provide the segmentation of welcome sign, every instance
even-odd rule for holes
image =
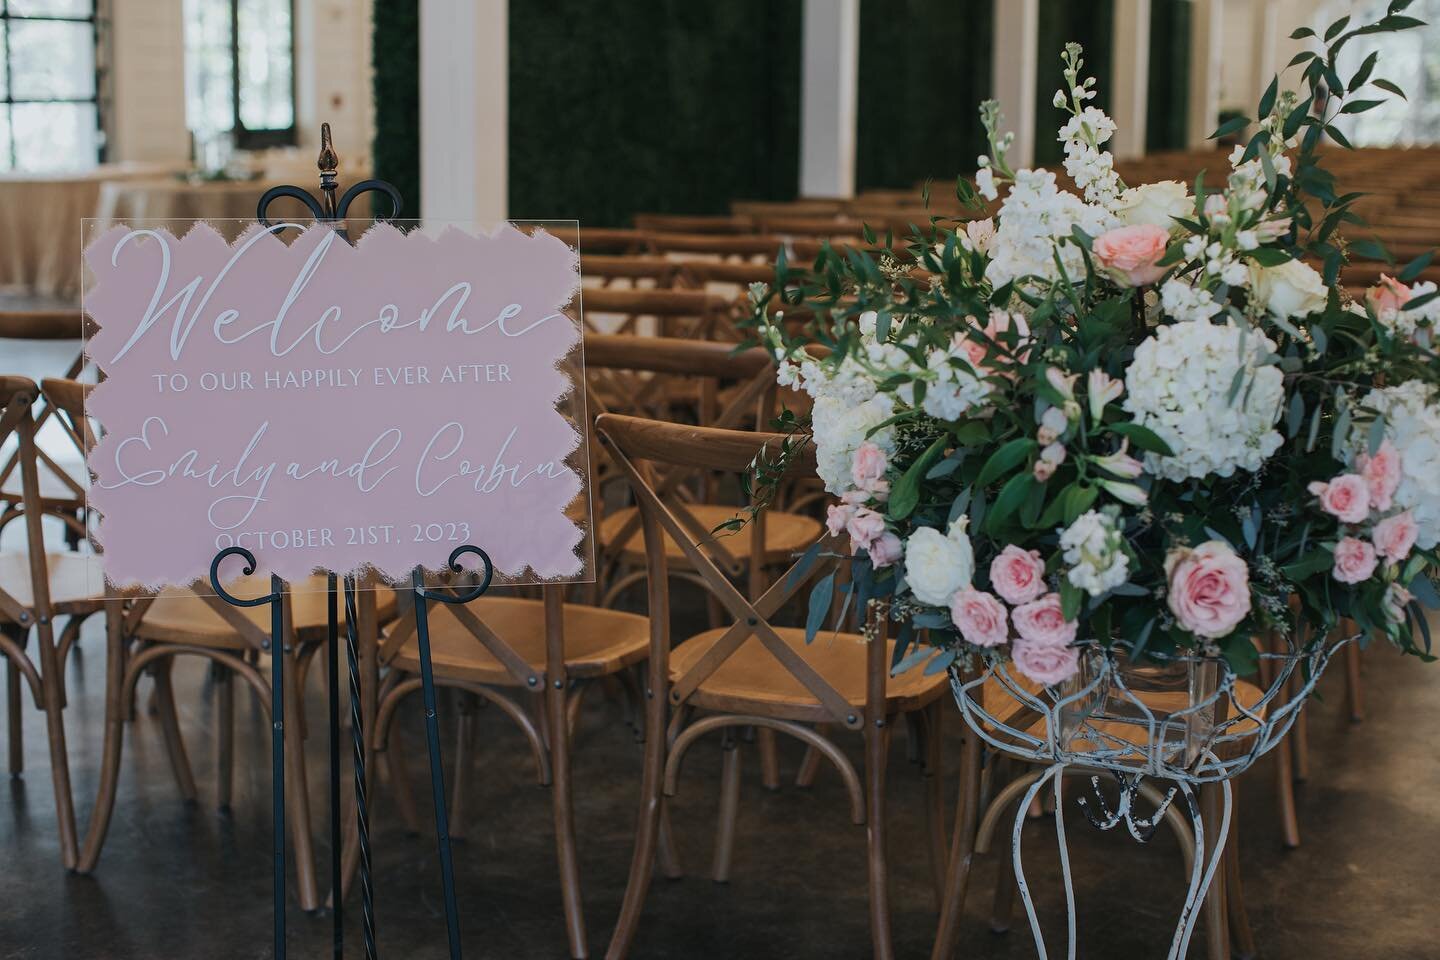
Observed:
[[[470,543],[487,551],[499,575],[514,579],[580,579],[588,568],[582,392],[576,388],[581,331],[570,307],[579,290],[578,253],[552,233],[505,224],[490,232],[450,226],[434,232],[378,223],[353,245],[328,225],[249,225],[231,243],[203,222],[179,237],[165,227],[118,225],[97,232],[83,253],[90,275],[83,306],[98,327],[86,350],[105,378],[90,394],[88,411],[104,434],[90,456],[91,494],[106,577],[114,584],[181,585],[206,576],[214,554],[232,545],[254,553],[259,571],[295,581],[320,569],[344,573],[370,566],[392,580],[416,567],[441,568],[454,548]]]

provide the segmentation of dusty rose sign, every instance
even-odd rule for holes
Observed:
[[[552,229],[374,226],[353,244],[327,226],[201,225],[178,235],[166,226],[122,224],[96,230],[83,252],[89,276],[83,307],[98,326],[86,350],[105,378],[92,392],[87,412],[103,433],[90,457],[91,497],[107,580],[117,584],[182,585],[204,577],[217,551],[236,545],[253,552],[260,572],[295,581],[317,571],[353,572],[366,567],[397,580],[417,566],[440,569],[454,548],[470,543],[486,551],[499,575],[515,580],[585,579],[589,556],[580,354],[578,253]]]

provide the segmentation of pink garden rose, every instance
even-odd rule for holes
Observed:
[[[1211,540],[1193,549],[1183,548],[1172,550],[1164,563],[1168,579],[1167,604],[1181,625],[1196,636],[1205,639],[1217,639],[1230,634],[1249,612],[1251,605],[1247,564],[1223,541]]]
[[[1017,606],[1012,612],[1012,621],[1021,640],[1032,645],[1066,646],[1074,641],[1077,629],[1077,622],[1064,619],[1059,593],[1051,592],[1036,600]]]
[[[1376,524],[1372,532],[1372,542],[1378,555],[1392,561],[1398,562],[1407,559],[1417,539],[1418,528],[1412,513],[1408,510],[1399,514],[1389,517]]]
[[[1342,474],[1328,483],[1316,482],[1310,484],[1308,490],[1319,498],[1321,508],[1345,523],[1359,523],[1365,520],[1369,513],[1371,491],[1364,478],[1357,474]]]
[[[1113,228],[1093,240],[1091,252],[1101,264],[1123,279],[1128,286],[1139,286],[1156,283],[1167,270],[1157,263],[1164,257],[1169,239],[1169,230],[1151,223]]]
[[[881,496],[888,495],[889,485],[885,478],[885,474],[888,467],[888,459],[884,451],[874,442],[864,441],[856,450],[852,459],[852,480],[857,488]]]
[[[1378,284],[1365,292],[1365,302],[1378,317],[1387,311],[1399,311],[1413,296],[1412,290],[1400,281],[1382,273]]]
[[[1353,584],[1365,581],[1373,575],[1377,565],[1377,556],[1375,548],[1368,542],[1352,537],[1345,537],[1335,546],[1332,575],[1339,582]]]
[[[1369,492],[1370,504],[1373,508],[1383,511],[1391,508],[1394,496],[1401,479],[1401,458],[1399,452],[1390,440],[1385,439],[1373,457],[1365,453],[1358,455],[1356,463],[1357,470],[1365,480]]]
[[[1060,683],[1074,675],[1078,670],[1078,649],[1069,646],[1046,643],[1035,643],[1018,640],[1012,644],[1011,653],[1013,662],[1022,675],[1033,682],[1049,686]]]
[[[847,528],[855,509],[847,503],[842,502],[827,505],[826,527],[831,536],[839,536]]]
[[[966,641],[979,647],[996,647],[1008,641],[1008,616],[1005,606],[991,594],[969,588],[963,588],[954,594],[950,604],[952,620]]]
[[[885,568],[893,564],[903,556],[903,547],[902,542],[896,534],[887,531],[869,545],[867,552],[873,566],[877,569]]]
[[[856,547],[869,551],[872,544],[885,533],[885,520],[882,514],[862,506],[854,512],[847,525],[847,530]]]
[[[1027,551],[1012,544],[1005,547],[990,565],[989,573],[993,591],[1011,605],[1027,603],[1041,596],[1047,590],[1044,578],[1045,566],[1038,550]]]

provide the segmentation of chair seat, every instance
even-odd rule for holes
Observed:
[[[174,587],[161,590],[134,630],[136,637],[155,642],[178,643],[233,650],[247,649],[251,647],[208,602],[188,588]],[[317,575],[292,585],[291,603],[294,629],[300,642],[325,639],[328,628],[328,601],[326,577]],[[236,597],[251,598],[268,592],[269,580],[257,576],[241,578],[225,586]],[[377,613],[381,624],[394,617],[396,605],[394,590],[383,588],[376,591]],[[271,608],[267,605],[253,607],[232,608],[268,633],[271,623]],[[340,622],[346,621],[343,597],[338,597],[337,604]]]
[[[688,702],[705,709],[759,715],[803,722],[830,722],[836,720],[817,698],[772,655],[757,637],[751,636],[713,673],[700,684]],[[858,634],[823,631],[807,646],[804,629],[776,627],[774,631],[859,712],[866,699],[866,640]],[[906,712],[922,707],[948,690],[948,676],[942,673],[927,676],[918,668],[886,680],[887,712]],[[678,680],[711,649],[729,628],[719,628],[695,635],[674,649],[670,658],[670,682]],[[894,642],[889,640],[886,663],[893,662]]]
[[[649,619],[643,616],[576,604],[565,604],[563,621],[566,670],[574,678],[604,676],[644,660],[648,653]],[[482,684],[509,686],[519,685],[501,662],[442,604],[430,606],[429,629],[433,671],[439,677]],[[543,601],[508,597],[485,597],[471,603],[467,608],[535,670],[543,672],[546,663],[544,605]],[[409,673],[420,672],[418,641],[413,635],[393,658],[392,665]]]
[[[37,470],[42,507],[46,509],[64,509],[71,512],[77,511],[85,506],[86,498],[85,493],[78,493],[56,475],[48,465],[40,464]],[[16,468],[0,487],[0,501],[19,504],[22,497],[22,484],[20,471]]]
[[[814,543],[823,533],[823,524],[808,516],[772,510],[765,513],[765,562],[770,563],[787,562]],[[636,507],[627,507],[606,515],[599,526],[600,541],[607,549],[619,551],[628,562],[644,563],[645,555],[642,526],[638,524],[622,546],[615,543],[625,526],[636,518]],[[713,530],[721,524],[741,514],[740,508],[721,505],[686,504],[685,508],[708,530]],[[738,560],[749,560],[752,540],[747,529],[737,533],[717,536],[716,542]],[[666,532],[665,541],[667,560],[680,567],[690,566],[679,545]]]
[[[52,607],[60,614],[97,611],[103,605],[104,581],[98,558],[92,555],[69,552],[55,552],[46,554],[46,560]],[[34,602],[29,553],[8,551],[0,554],[0,588],[13,597],[23,606],[30,608]],[[9,622],[10,618],[0,611],[0,621]]]

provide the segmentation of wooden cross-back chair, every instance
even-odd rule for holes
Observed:
[[[215,695],[216,804],[221,811],[230,808],[234,761],[234,678],[238,676],[252,689],[263,712],[270,713],[273,692],[259,665],[262,656],[272,656],[268,607],[234,607],[212,593],[208,582],[151,592],[109,590],[113,601],[108,608],[105,730],[96,803],[76,868],[81,873],[93,871],[99,860],[113,812],[121,762],[125,725],[132,715],[135,690],[142,674],[152,676],[161,728],[176,781],[185,803],[195,803],[198,796],[177,714],[171,672],[176,656],[196,656],[211,663]],[[285,657],[284,674],[293,679],[285,685],[285,770],[287,817],[295,858],[301,909],[314,912],[320,905],[310,824],[304,757],[304,664],[328,642],[329,607],[326,577],[318,575],[294,585],[282,596],[284,636],[279,655]],[[377,687],[373,655],[380,624],[396,615],[393,590],[361,590],[357,604],[357,629],[362,667],[361,696],[364,722],[373,724]],[[45,380],[43,390],[72,424],[81,423],[86,448],[93,446],[94,436],[79,406],[88,387],[71,381]],[[253,596],[269,592],[269,578],[241,577],[225,587],[235,596]],[[343,630],[345,606],[338,612]],[[354,820],[353,809],[347,811],[347,822]]]
[[[603,288],[588,287],[581,290],[585,325],[587,332],[618,334],[648,334],[706,340],[715,339],[737,342],[739,338],[732,322],[736,302],[731,298],[698,290],[683,289]],[[598,315],[610,318],[601,328]]]
[[[581,257],[581,275],[585,280],[598,281],[601,288],[627,289],[646,289],[641,284],[649,284],[648,289],[668,289],[674,287],[681,270],[681,263],[658,256],[634,255],[587,254]]]
[[[651,632],[647,686],[647,730],[667,728],[668,736],[647,739],[638,830],[622,911],[607,956],[614,960],[628,955],[642,913],[662,825],[662,798],[675,795],[680,766],[690,745],[708,733],[721,732],[726,752],[722,769],[721,816],[714,871],[717,880],[729,878],[740,772],[736,728],[763,728],[796,737],[836,766],[850,794],[852,822],[866,825],[870,915],[874,956],[892,958],[887,882],[884,789],[890,730],[897,717],[907,717],[927,774],[927,803],[937,901],[943,884],[944,816],[939,778],[941,705],[948,689],[946,677],[911,672],[889,682],[894,644],[886,639],[883,609],[864,610],[870,637],[826,630],[807,644],[806,629],[773,625],[806,586],[833,566],[845,549],[831,537],[822,544],[821,559],[804,558],[749,598],[735,586],[659,489],[658,467],[742,473],[761,451],[777,452],[782,435],[678,425],[607,414],[598,419],[596,430],[635,491],[644,528]],[[669,568],[676,549],[725,610],[727,623],[671,645]],[[825,724],[864,734],[864,774],[857,772],[842,750],[810,725]],[[792,471],[814,470],[813,454],[794,461]],[[751,566],[758,565],[761,552],[752,549]],[[764,513],[753,523],[764,526]]]
[[[571,737],[584,689],[594,681],[616,681],[629,694],[631,722],[640,722],[638,680],[632,669],[647,656],[650,629],[646,617],[567,601],[564,584],[540,585],[538,600],[520,589],[494,591],[466,605],[438,604],[430,610],[428,631],[434,683],[463,694],[450,809],[452,834],[459,835],[464,826],[462,807],[474,718],[473,701],[477,698],[500,709],[522,732],[536,764],[539,783],[550,788],[565,923],[571,957],[588,957],[578,860],[571,777]],[[381,643],[380,660],[388,668],[373,736],[373,748],[384,755],[401,817],[412,832],[419,832],[419,818],[409,790],[400,750],[389,748],[390,733],[400,703],[421,687],[420,649],[413,615],[396,619]]]
[[[79,308],[45,302],[12,302],[0,299],[0,338],[33,341],[66,341],[79,339],[87,333],[86,321]],[[85,536],[84,517],[86,496],[84,471],[79,477],[59,463],[44,449],[36,448],[40,509],[66,522],[65,541],[74,549]],[[22,514],[21,482],[18,450],[0,461],[0,531]],[[55,412],[43,394],[34,404],[31,415],[37,432]],[[78,378],[87,366],[85,355],[81,352],[73,360],[64,376],[71,380]]]
[[[42,520],[44,513],[34,411],[42,395],[39,386],[25,377],[0,376],[0,445],[13,436],[18,441],[14,460],[19,478],[19,502],[16,515],[25,523],[24,550],[0,552],[0,653],[6,661],[7,684],[9,771],[14,776],[23,772],[21,696],[23,680],[36,704],[45,714],[62,863],[68,870],[76,867],[79,855],[63,715],[66,702],[64,683],[64,651],[72,645],[84,618],[104,608],[102,584],[91,556],[71,551],[52,551],[46,546]],[[36,640],[34,657],[27,650],[32,633]],[[57,638],[57,621],[63,618],[66,626]]]

